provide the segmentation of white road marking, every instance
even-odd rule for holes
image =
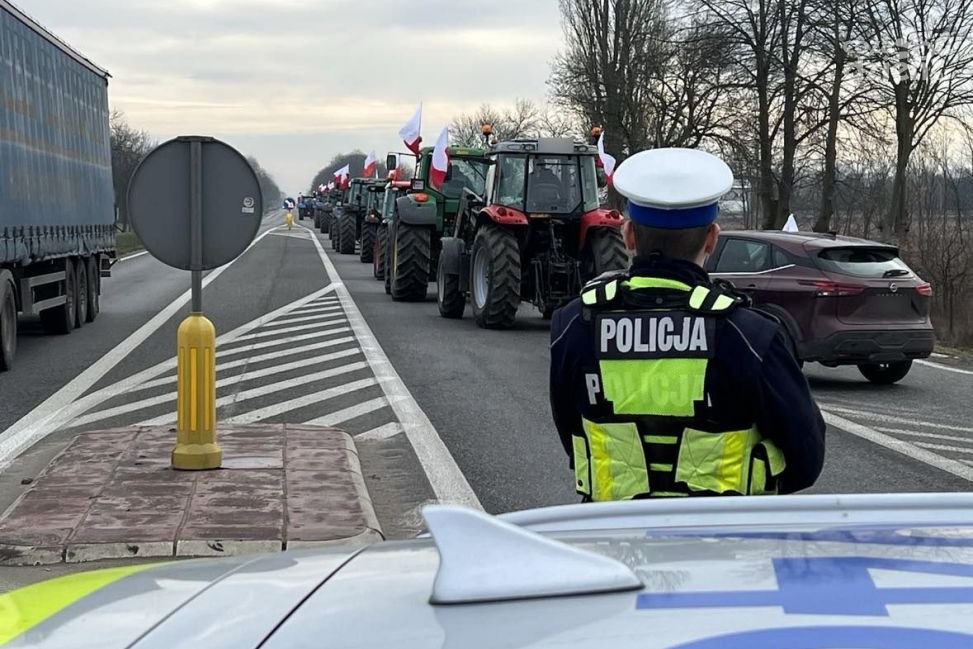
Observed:
[[[148,251],[144,250],[142,251],[136,252],[129,254],[117,259],[116,263],[117,263],[129,260],[140,257],[144,255],[148,254]]]
[[[234,344],[246,341],[302,331],[307,331],[323,327],[327,329],[326,325],[334,325],[347,322],[342,316],[341,318],[335,318],[320,322],[292,326],[280,329],[266,329],[274,323],[270,323],[257,332],[242,336],[233,341]]]
[[[375,411],[389,405],[385,397],[380,397],[365,401],[304,423],[308,425],[336,426],[346,421]]]
[[[322,356],[305,359],[252,372],[248,372],[218,380],[215,386],[217,390],[259,378],[264,377],[359,354],[361,353],[359,349],[350,349]],[[77,418],[70,423],[70,427],[74,428],[124,414],[175,401],[178,395],[175,391],[123,404],[119,406],[102,410]],[[309,377],[303,376],[290,387],[303,384]],[[281,384],[277,382],[270,387]],[[245,359],[247,363],[253,359]],[[217,398],[217,406],[221,405]],[[174,383],[177,377],[172,377]]]
[[[942,450],[960,453],[973,454],[973,448],[939,444],[919,441],[913,443],[917,446],[924,448],[936,450]]]
[[[254,364],[269,360],[278,360],[291,356],[336,346],[357,341],[354,337],[350,336],[285,350],[276,351],[221,364],[216,369],[217,375],[238,367]],[[176,382],[178,377],[174,374],[162,378],[149,381],[129,390],[126,394],[130,394],[140,391],[154,388]],[[346,354],[357,354],[361,351],[357,348],[346,350],[314,358],[322,360],[331,360],[341,357]],[[250,378],[256,378],[262,371],[255,371],[249,374]],[[278,366],[273,366],[263,371],[277,371]]]
[[[326,312],[332,310],[336,307],[340,307],[340,303],[337,299],[322,303],[320,302],[313,303],[304,308],[293,311],[291,315],[300,316]]]
[[[217,408],[238,404],[253,399],[303,386],[311,382],[331,378],[368,368],[367,362],[356,362],[289,380],[274,383],[218,398],[215,403]],[[175,421],[175,413],[168,413],[161,416],[140,422],[136,425],[143,426],[155,426]],[[336,386],[331,389],[340,391],[348,385],[355,385],[351,383]],[[170,394],[170,400],[175,400],[175,394]]]
[[[481,503],[433,425],[414,399],[388,359],[344,284],[337,281],[340,276],[324,250],[318,237],[311,237],[329,277],[334,281],[336,293],[345,307],[345,311],[368,361],[405,432],[420,462],[437,499],[444,503],[462,504],[482,510]]]
[[[967,375],[973,375],[973,371],[949,366],[925,360],[916,360],[915,362],[921,365],[949,372]]]
[[[368,378],[278,403],[223,420],[224,423],[241,424],[253,423],[282,414],[289,411],[316,404],[326,400],[342,396],[377,384],[376,378]]]
[[[6,469],[15,457],[38,441],[62,427],[75,413],[70,406],[140,345],[180,311],[189,301],[192,292],[187,290],[103,356],[0,434],[0,472]],[[259,234],[243,253],[228,264],[210,272],[203,278],[203,288],[213,282],[268,234],[269,230]]]
[[[341,306],[336,306],[325,310],[328,312],[302,317],[298,317],[281,319],[265,325],[267,327],[306,322],[311,322],[315,321],[320,322],[325,319],[333,316],[333,312],[341,312]]]
[[[875,421],[903,424],[946,430],[951,430],[961,432],[969,432],[973,433],[973,428],[927,421],[918,420],[914,418],[902,417],[878,413],[857,409],[820,404],[820,408],[839,413],[861,417]]]
[[[228,349],[221,349],[218,345],[217,352],[217,359],[261,349],[277,347],[303,341],[330,336],[337,334],[351,331],[351,327],[345,326],[343,327],[333,327],[328,329],[280,339],[255,343],[238,347],[232,347]],[[175,367],[175,360],[170,361]]]
[[[844,431],[862,438],[912,459],[929,465],[973,483],[973,468],[955,460],[949,459],[905,441],[881,433],[876,430],[841,417],[828,411],[822,411],[822,415],[828,424]]]
[[[937,439],[947,441],[963,442],[973,444],[973,438],[961,436],[949,435],[934,433],[930,433],[904,429],[876,427],[879,431],[892,434],[898,434],[915,437],[930,439]]]
[[[399,422],[391,422],[364,432],[353,437],[358,441],[363,440],[368,441],[379,441],[388,439],[403,432],[403,428]]]

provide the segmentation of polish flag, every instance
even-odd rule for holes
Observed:
[[[337,179],[339,188],[345,188],[349,185],[350,181],[350,169],[349,165],[345,165],[334,174]]]
[[[376,171],[376,159],[374,150],[369,153],[365,159],[362,173],[363,177],[371,177]]]
[[[597,143],[598,157],[604,169],[606,178],[610,185],[616,164],[616,159],[605,151],[604,144],[604,131],[602,131]]]
[[[447,150],[449,139],[448,127],[444,127],[437,140],[432,156],[430,170],[430,185],[435,189],[440,189],[445,179],[449,165],[449,158]]]
[[[421,120],[422,106],[420,102],[416,108],[414,113],[403,127],[400,129],[399,134],[406,146],[418,156],[421,139],[420,133],[421,127]]]
[[[318,186],[318,191],[319,193],[323,193],[325,191],[326,187],[324,184],[322,184]]]

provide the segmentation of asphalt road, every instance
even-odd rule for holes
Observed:
[[[327,238],[301,227],[287,233],[275,213],[266,219],[259,241],[237,261],[208,278],[203,307],[218,329],[218,412],[222,420],[314,422],[337,425],[356,435],[368,483],[378,505],[380,519],[390,536],[404,536],[418,530],[418,508],[433,499],[459,500],[498,512],[576,501],[566,459],[551,422],[547,397],[548,325],[533,308],[523,307],[513,331],[488,331],[477,328],[471,317],[449,321],[438,316],[432,283],[426,303],[393,303],[358,257],[333,254]],[[19,439],[35,443],[17,458],[0,456],[11,464],[0,475],[0,511],[78,430],[173,420],[175,330],[189,306],[179,300],[188,287],[188,276],[145,255],[119,263],[104,284],[103,310],[97,322],[65,337],[47,337],[29,328],[21,338],[16,369],[0,376],[0,450]],[[968,490],[973,479],[973,430],[968,421],[973,375],[968,367],[952,368],[920,364],[896,387],[870,386],[853,368],[808,367],[806,374],[831,423],[825,472],[813,492],[944,491]]]

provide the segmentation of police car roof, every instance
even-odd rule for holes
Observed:
[[[500,519],[543,534],[543,542],[626,567],[641,581],[641,589],[564,597],[508,598],[497,592],[489,603],[433,605],[429,602],[442,577],[439,544],[475,543],[474,529],[448,522],[427,539],[375,544],[361,551],[347,548],[286,553],[260,558],[177,563],[141,572],[136,580],[122,581],[59,613],[59,624],[40,628],[31,646],[89,646],[184,647],[206,637],[208,648],[255,646],[274,649],[328,646],[385,649],[390,646],[417,648],[556,647],[564,649],[609,645],[614,649],[676,646],[695,649],[723,647],[973,647],[973,493],[937,494],[681,499],[565,506],[506,515]],[[512,580],[521,584],[540,571],[529,543],[522,552],[509,551],[498,571],[520,570]],[[908,634],[917,642],[898,645],[889,633]],[[566,584],[585,571],[584,567],[562,571]],[[132,645],[135,623],[148,632]],[[474,592],[481,580],[467,580]]]

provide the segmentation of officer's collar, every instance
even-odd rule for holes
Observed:
[[[637,256],[633,261],[630,272],[634,275],[647,275],[664,277],[683,281],[692,285],[709,282],[708,274],[698,265],[690,261],[668,257],[656,252],[646,256]]]

